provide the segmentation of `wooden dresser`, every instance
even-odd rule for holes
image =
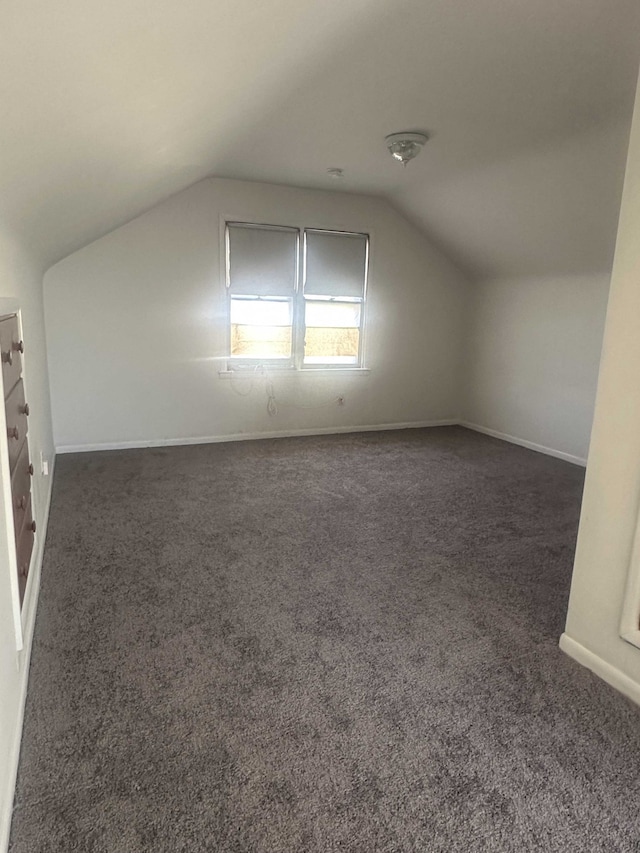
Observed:
[[[36,526],[32,513],[31,480],[34,470],[30,460],[27,436],[29,407],[25,399],[22,371],[22,356],[24,349],[17,315],[13,314],[0,317],[0,347],[7,432],[7,439],[13,509],[13,516],[20,600],[22,604],[26,587],[34,541]]]

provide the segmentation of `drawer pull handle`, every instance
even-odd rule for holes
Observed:
[[[30,463],[28,467],[28,472],[32,477],[34,474],[34,467],[32,463]]]
[[[36,522],[34,519],[28,527],[33,533],[35,533],[37,528]]]
[[[26,509],[27,504],[27,500],[25,496],[22,496],[18,499],[17,504],[17,508],[22,510]]]
[[[20,407],[20,412],[26,416],[28,417],[30,413],[29,403],[25,403],[24,405]]]
[[[19,439],[19,431],[17,425],[16,427],[8,428],[7,430],[7,434],[9,438],[13,438],[17,440]]]
[[[20,342],[13,342],[12,345],[12,349],[21,353],[24,353],[24,345],[22,340],[18,341]]]
[[[11,350],[7,351],[2,353],[1,359],[2,357],[2,362],[7,364],[11,366],[13,362],[13,355]]]

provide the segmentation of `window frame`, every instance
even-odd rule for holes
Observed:
[[[240,373],[256,371],[261,367],[282,371],[316,372],[321,371],[365,371],[365,335],[371,252],[371,231],[358,231],[343,229],[295,225],[278,225],[236,218],[224,217],[221,221],[223,232],[223,255],[226,308],[225,314],[226,328],[226,351],[225,355],[227,371]],[[296,271],[294,289],[292,295],[292,309],[291,358],[240,358],[231,356],[231,304],[233,296],[230,279],[230,237],[229,230],[232,226],[290,232],[296,233]],[[313,301],[323,297],[320,293],[306,297],[304,291],[306,280],[307,254],[307,236],[309,232],[314,233],[360,237],[365,239],[365,264],[362,297],[326,297],[330,302],[360,304],[360,316],[357,363],[352,364],[323,362],[304,364],[306,328],[306,301]],[[255,298],[261,299],[260,294],[255,294]]]
[[[291,370],[295,368],[295,352],[296,298],[300,288],[300,229],[294,226],[277,225],[237,220],[224,220],[224,258],[225,280],[226,310],[225,316],[226,326],[226,361],[228,370],[240,372],[253,371],[262,366],[280,370]],[[231,303],[234,295],[231,290],[230,273],[230,226],[294,233],[296,246],[295,273],[294,289],[291,296],[292,306],[292,312],[291,355],[287,358],[234,358],[231,354]],[[253,294],[254,298],[261,298],[259,294]]]

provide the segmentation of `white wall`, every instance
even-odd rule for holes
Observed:
[[[460,340],[468,285],[458,271],[428,244],[425,237],[383,201],[377,198],[210,178],[174,196],[128,224],[61,261],[46,273],[44,287],[55,442],[63,450],[180,440],[455,419],[459,413],[461,374]],[[220,257],[220,223],[226,217],[240,220],[367,231],[372,235],[365,354],[369,374],[298,373],[292,376],[273,375],[279,413],[269,417],[263,380],[231,380],[217,375],[225,365],[225,296]],[[343,394],[347,403],[340,407],[333,400]]]
[[[620,639],[620,628],[631,559],[632,545],[638,520],[640,491],[640,285],[640,96],[640,87],[637,93],[612,277],[589,460],[566,629],[560,644],[565,650],[640,703],[640,649]]]
[[[42,477],[39,466],[40,450],[51,465],[53,458],[53,446],[48,385],[42,299],[42,271],[37,262],[7,233],[0,230],[0,315],[19,306],[22,312],[25,347],[24,364],[25,385],[31,412],[29,420],[29,446],[36,471],[32,484],[35,515],[38,526],[35,555],[22,613],[24,645],[20,651],[17,647],[12,585],[7,554],[13,546],[4,524],[0,522],[0,851],[7,847],[22,722],[23,706],[28,672],[31,637],[39,582],[39,573],[51,479]],[[4,500],[0,489],[0,519],[4,519]]]
[[[552,450],[573,460],[587,460],[609,284],[609,275],[576,275],[538,278],[499,279],[474,283],[469,304],[469,327],[465,390],[464,420],[483,428]]]

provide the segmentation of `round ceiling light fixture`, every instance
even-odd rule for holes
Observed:
[[[428,135],[417,132],[398,132],[386,136],[385,139],[388,149],[392,156],[404,166],[419,154],[428,139]]]

